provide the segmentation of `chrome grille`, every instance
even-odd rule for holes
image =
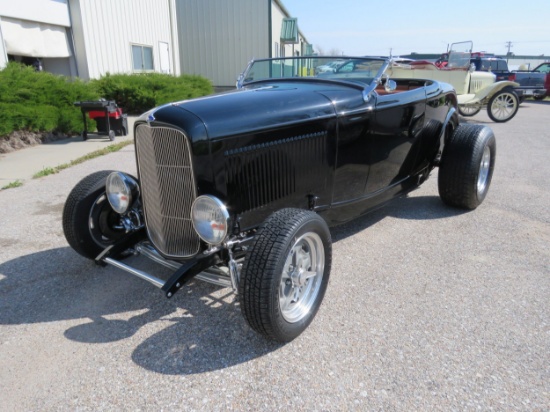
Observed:
[[[188,139],[181,131],[164,127],[151,127],[146,124],[137,126],[135,136],[137,161],[140,179],[140,185],[146,223],[150,239],[155,246],[160,252],[169,257],[187,257],[195,255],[199,251],[200,240],[194,229],[190,218],[192,204],[196,197],[197,192],[192,168],[191,155]]]

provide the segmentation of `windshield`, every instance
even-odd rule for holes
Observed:
[[[388,63],[386,59],[361,57],[329,57],[310,56],[306,57],[279,58],[256,60],[251,62],[239,80],[238,87],[258,81],[277,79],[301,79],[308,78],[345,81],[358,83],[365,87],[379,81]]]
[[[470,40],[465,42],[451,44],[451,50],[449,51],[449,55],[447,67],[450,68],[468,68],[470,65],[470,61],[472,50],[473,44]]]

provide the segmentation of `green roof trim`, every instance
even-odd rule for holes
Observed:
[[[280,39],[281,43],[299,43],[298,34],[298,27],[297,18],[284,18],[282,22],[281,35]]]

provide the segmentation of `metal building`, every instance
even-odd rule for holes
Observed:
[[[107,73],[155,72],[180,74],[179,65],[177,27],[175,19],[175,0],[68,0],[72,26],[75,54],[79,78],[97,78]]]
[[[0,68],[5,66],[8,60],[17,60],[54,73],[69,75],[75,75],[76,67],[71,59],[73,55],[70,27],[70,19],[66,3],[62,1],[27,0],[23,2],[19,1],[0,0]]]
[[[39,0],[25,0],[21,2],[0,0],[0,69],[10,60],[20,61],[53,73],[80,77],[84,79],[97,78],[108,73],[158,72],[178,75],[182,73],[198,74],[207,77],[218,87],[234,87],[236,77],[251,58],[310,54],[312,50],[302,33],[298,29],[297,20],[290,15],[280,0]]]
[[[107,73],[126,73],[150,71],[179,74],[179,60],[178,39],[175,18],[175,0],[27,0],[20,2],[0,0],[0,68],[10,59],[30,64],[35,62],[40,68],[54,73],[80,77],[84,79],[97,78]]]
[[[305,37],[299,30],[296,18],[292,18],[280,0],[177,0],[177,16],[181,65],[182,72],[202,75],[210,79],[215,87],[234,87],[236,79],[251,59],[273,57],[311,54],[312,50]]]

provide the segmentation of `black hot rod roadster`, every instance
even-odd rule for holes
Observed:
[[[252,328],[267,337],[286,343],[300,334],[312,322],[324,296],[331,269],[331,238],[328,226],[346,222],[418,187],[437,166],[440,197],[447,205],[474,210],[483,200],[490,185],[495,159],[495,137],[488,126],[459,125],[456,96],[450,85],[431,80],[391,79],[386,73],[390,60],[380,58],[339,58],[331,71],[314,70],[336,59],[318,57],[253,60],[241,76],[236,91],[161,106],[146,113],[134,125],[137,177],[114,171],[98,171],[79,182],[69,195],[63,211],[63,230],[70,246],[80,254],[103,265],[113,265],[157,285],[169,298],[193,277],[230,287],[238,294],[243,315]],[[138,253],[174,270],[170,278],[163,280],[123,263],[123,258]]]

